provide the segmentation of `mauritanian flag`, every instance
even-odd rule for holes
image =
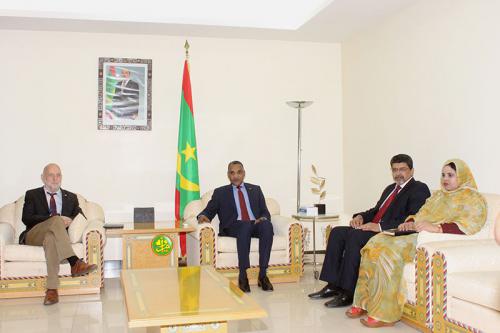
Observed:
[[[178,142],[176,182],[175,201],[175,209],[176,227],[179,227],[183,218],[184,208],[189,202],[200,198],[198,168],[197,149],[195,131],[194,117],[188,60],[186,59],[184,65],[182,88]],[[181,255],[184,257],[186,253],[186,237],[185,233],[181,233],[180,240]]]

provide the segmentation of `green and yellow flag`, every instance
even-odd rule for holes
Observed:
[[[188,60],[186,59],[184,65],[182,88],[178,142],[176,182],[175,201],[175,209],[176,227],[179,227],[183,218],[184,208],[189,202],[200,198],[198,168],[197,150],[194,119],[194,110],[193,108]],[[185,233],[181,233],[180,240],[181,255],[184,257],[186,252],[186,239]]]

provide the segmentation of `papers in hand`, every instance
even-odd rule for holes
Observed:
[[[413,230],[409,231],[401,231],[396,228],[393,229],[389,229],[382,231],[382,233],[387,235],[394,236],[401,236],[413,234],[418,232]]]

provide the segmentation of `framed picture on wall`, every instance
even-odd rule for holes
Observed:
[[[113,58],[99,58],[98,79],[98,130],[152,130],[152,59]]]

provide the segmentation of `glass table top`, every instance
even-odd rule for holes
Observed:
[[[304,214],[295,214],[291,217],[300,221],[311,221],[315,220],[316,221],[331,220],[335,220],[339,219],[339,215],[337,214],[320,214],[316,216],[308,216]]]
[[[143,222],[135,223],[131,222],[123,223],[119,223],[123,227],[115,228],[106,228],[106,235],[118,235],[129,234],[150,233],[151,231],[160,232],[191,232],[195,230],[193,227],[185,223],[181,223],[179,227],[175,227],[175,221],[170,221]]]
[[[129,327],[165,326],[215,322],[224,322],[230,320],[257,318],[268,316],[266,312],[248,295],[244,293],[233,283],[209,266],[189,266],[159,269],[123,270],[121,279],[125,297],[129,323]]]

